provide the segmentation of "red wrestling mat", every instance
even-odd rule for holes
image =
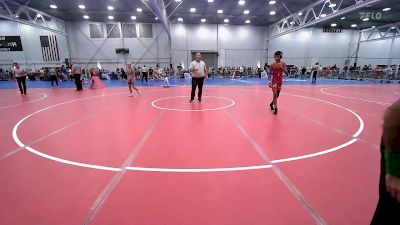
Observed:
[[[170,225],[241,224],[368,224],[375,208],[378,190],[380,123],[385,108],[397,99],[400,89],[398,85],[365,85],[361,86],[284,86],[278,102],[279,114],[274,116],[268,106],[271,99],[271,90],[262,86],[232,87],[205,87],[202,102],[189,103],[189,87],[163,88],[143,88],[142,96],[128,97],[127,88],[113,88],[74,92],[68,89],[33,89],[28,96],[20,96],[9,90],[0,90],[0,111],[2,115],[0,122],[2,140],[0,144],[0,224],[14,225],[97,224]]]

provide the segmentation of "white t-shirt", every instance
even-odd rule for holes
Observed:
[[[142,67],[141,71],[144,72],[148,72],[148,71],[147,67],[143,66],[145,67]]]
[[[391,75],[393,71],[391,67],[390,66],[386,68],[386,75]]]
[[[72,70],[74,71],[73,74],[81,74],[81,68],[78,64],[74,64],[73,66],[72,64]]]
[[[205,77],[205,75],[206,65],[204,61],[197,62],[196,60],[192,62],[191,63],[189,67],[190,70],[195,69],[197,69],[197,71],[192,71],[191,73],[192,77],[198,78]]]
[[[21,77],[26,76],[26,72],[25,74],[26,71],[20,67],[19,69],[18,69],[14,67],[12,70],[15,75],[15,77]]]
[[[54,68],[50,68],[49,70],[49,74],[52,75],[56,75],[56,70]]]

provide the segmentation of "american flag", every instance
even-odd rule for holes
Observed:
[[[60,60],[57,41],[56,35],[50,35],[48,36],[40,36],[40,40],[42,53],[43,59],[45,61],[58,61]]]

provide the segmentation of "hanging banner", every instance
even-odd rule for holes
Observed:
[[[23,51],[22,44],[20,36],[0,36],[0,52],[3,51]]]

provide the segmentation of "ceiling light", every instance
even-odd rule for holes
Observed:
[[[277,13],[274,11],[270,11],[270,15],[275,15]]]
[[[89,19],[89,16],[88,15],[84,15],[83,18],[85,19]]]
[[[142,8],[137,8],[137,12],[142,12],[143,11]]]
[[[222,14],[223,12],[223,10],[219,9],[221,10],[217,10],[218,15],[219,14]]]
[[[276,3],[276,1],[275,0],[271,0],[270,2],[269,0],[269,4],[272,5]]]
[[[214,0],[208,0],[209,4],[210,3],[214,2]]]
[[[108,16],[108,18],[109,20],[113,20],[115,18],[112,16]]]
[[[77,6],[81,9],[85,9],[85,5],[80,4],[80,5]]]
[[[298,13],[299,17],[300,16],[304,14],[301,12]]]
[[[390,8],[386,8],[382,9],[384,11],[388,11],[392,9]]]
[[[331,26],[332,27],[336,27],[338,25],[336,23],[332,23]]]
[[[326,17],[326,14],[321,14],[320,17],[322,18]]]
[[[293,21],[291,21],[290,24],[293,25],[296,23]]]
[[[131,18],[132,20],[136,20],[138,18],[135,16],[131,16]]]
[[[251,22],[248,18],[245,22],[247,24],[249,24]]]
[[[112,6],[107,6],[107,9],[110,10],[114,10],[114,7]]]
[[[201,22],[204,23],[206,22],[206,19],[202,18],[204,19],[201,19]]]
[[[336,4],[332,3],[328,6],[331,8],[337,7],[336,6]]]
[[[196,8],[190,8],[190,12],[196,12]]]
[[[395,26],[392,26],[391,29],[395,29]]]
[[[224,22],[227,23],[229,22],[229,19],[224,19]]]
[[[365,21],[367,21],[371,20],[367,17],[361,20]]]
[[[245,1],[243,0],[239,0],[238,3],[240,5],[244,5],[245,3]]]
[[[370,27],[373,28],[375,28],[375,26]]]
[[[158,20],[158,17],[155,17],[155,20]]]
[[[183,18],[178,18],[179,23],[180,22],[183,22]]]
[[[244,13],[245,14],[249,14],[249,10],[244,10],[243,14]]]
[[[37,17],[42,17],[42,15],[38,13],[36,16]]]
[[[341,20],[343,20],[347,17],[341,17]]]
[[[55,9],[57,9],[57,6],[53,4],[52,5],[51,3],[50,8]]]
[[[352,24],[351,27],[357,27],[357,24]]]
[[[175,0],[175,2],[181,2],[183,0]]]

